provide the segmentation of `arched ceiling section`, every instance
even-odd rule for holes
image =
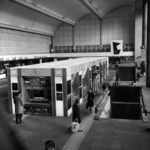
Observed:
[[[34,11],[19,5],[18,5],[6,0],[0,0],[0,23],[3,24],[14,26],[22,28],[29,29],[36,31],[40,31],[44,33],[48,33],[53,34],[55,30],[62,22],[55,19],[51,18],[48,17],[38,13]]]
[[[120,7],[129,5],[134,6],[135,6],[135,0],[89,0],[90,2],[101,15],[104,16],[109,12],[115,9]]]
[[[68,24],[70,19],[71,22],[73,23],[70,25],[75,25],[76,22],[81,18],[91,13],[98,15],[100,14],[100,17],[102,20],[101,15],[104,16],[110,11],[119,7],[130,5],[134,5],[135,7],[135,0],[0,0],[0,24],[9,25],[17,27],[24,29],[29,29],[35,31],[39,31],[44,33],[48,33],[52,36],[59,25],[64,22],[68,20]],[[92,7],[90,9],[83,4],[82,1],[88,2]],[[30,5],[28,8],[28,4]],[[93,10],[95,11],[91,11],[91,9]],[[98,12],[97,14],[94,12]],[[43,11],[44,13],[41,12]],[[53,14],[51,15],[48,14]]]
[[[37,6],[57,14],[61,16],[61,17],[65,19],[69,19],[73,21],[74,22],[75,22],[82,17],[90,13],[90,11],[83,6],[79,1],[80,0],[26,0],[29,2]]]

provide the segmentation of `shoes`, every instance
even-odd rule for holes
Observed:
[[[20,123],[24,123],[22,120]]]
[[[20,122],[16,122],[16,124],[20,124]]]
[[[71,128],[69,128],[67,129],[70,134],[72,132],[71,129]]]
[[[78,132],[83,132],[83,130],[78,130]]]

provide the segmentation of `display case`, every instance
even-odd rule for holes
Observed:
[[[31,113],[33,114],[38,113],[51,114],[51,96],[50,77],[23,77],[25,93],[26,100],[25,98],[25,104],[24,109],[25,107],[25,113]]]

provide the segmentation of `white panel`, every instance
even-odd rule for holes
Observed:
[[[102,113],[102,115],[101,113],[100,118],[110,118],[111,107],[110,102],[110,97],[109,100],[108,99],[107,103],[104,108],[105,110],[105,114],[103,110]]]
[[[71,67],[69,68],[67,68],[67,81],[70,80],[71,80]]]
[[[63,100],[61,101],[57,101],[57,97],[55,92],[55,97],[56,99],[55,98],[56,104],[56,116],[64,116],[64,109]],[[61,83],[62,85],[62,77],[55,77],[55,90],[56,92],[56,85],[57,83]]]
[[[72,113],[72,109],[71,107],[68,111],[68,116]]]
[[[64,116],[63,103],[63,101],[56,101],[56,116]]]
[[[0,79],[6,78],[6,74],[0,74]]]
[[[11,83],[18,83],[18,78],[16,77],[11,77]]]
[[[80,105],[83,101],[83,98],[80,99]]]
[[[55,83],[62,83],[62,77],[55,77]]]

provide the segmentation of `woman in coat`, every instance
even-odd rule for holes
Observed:
[[[73,109],[72,114],[72,122],[78,122],[80,125],[81,122],[80,109],[78,105],[79,104],[79,100],[77,98],[72,108]],[[73,132],[71,130],[71,127],[69,127],[68,130],[69,132]],[[82,132],[83,130],[78,129],[78,132]]]
[[[88,95],[86,107],[88,109],[89,106],[90,108],[90,114],[92,112],[92,108],[94,105],[94,101],[93,103],[94,97],[94,95],[91,88],[90,91],[89,90]]]
[[[14,99],[15,108],[16,118],[16,123],[19,124],[22,122],[22,116],[24,108],[24,105],[22,100],[22,96],[20,92],[18,92]]]

